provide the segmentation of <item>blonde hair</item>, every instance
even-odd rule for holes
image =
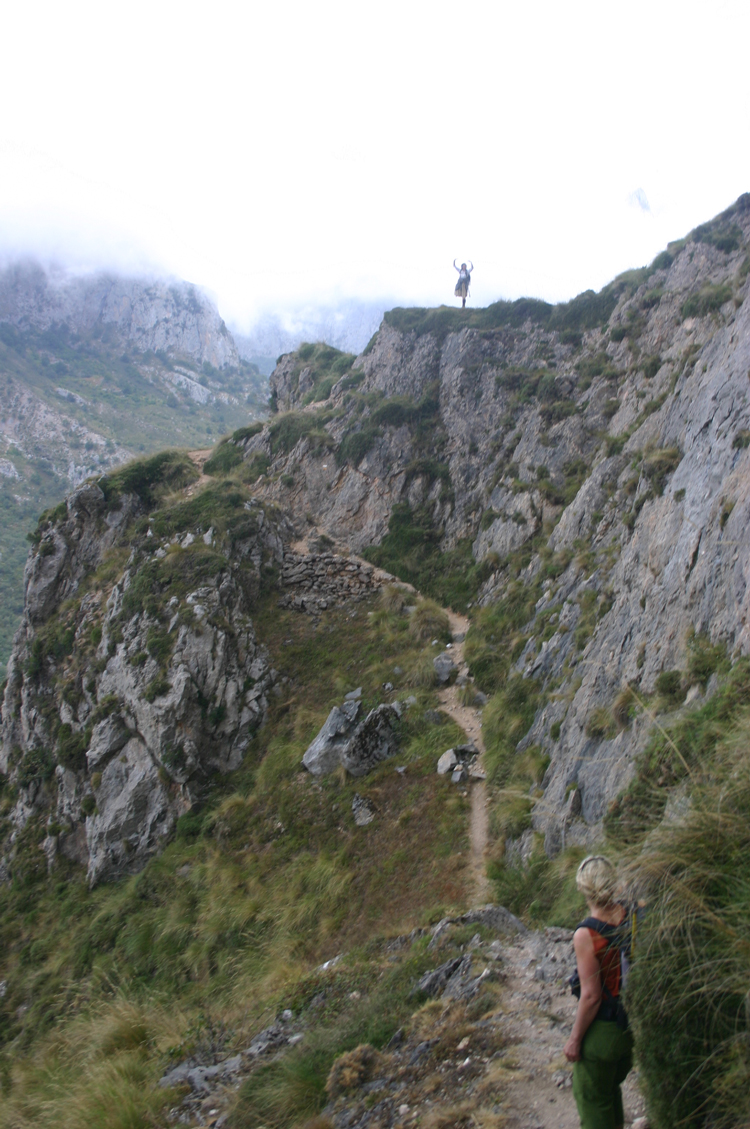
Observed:
[[[618,884],[617,872],[612,862],[606,856],[596,855],[587,857],[581,862],[576,875],[576,884],[577,888],[587,901],[599,907],[605,907],[615,901]]]

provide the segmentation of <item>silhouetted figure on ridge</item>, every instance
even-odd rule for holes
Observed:
[[[472,263],[468,269],[466,262],[462,263],[460,269],[456,264],[455,258],[453,262],[454,267],[459,273],[459,277],[455,289],[455,296],[462,298],[462,308],[465,308],[466,299],[469,294],[469,290],[471,279],[471,272],[474,268]]]

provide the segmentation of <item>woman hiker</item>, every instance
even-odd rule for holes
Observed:
[[[605,856],[589,856],[579,865],[575,884],[586,900],[590,915],[574,932],[574,945],[580,989],[580,997],[572,1031],[564,1049],[565,1057],[573,1063],[573,1089],[582,1129],[622,1129],[625,1121],[620,1087],[632,1066],[633,1040],[619,996],[630,955],[629,912],[616,898],[618,883],[616,869]],[[570,981],[575,995],[577,987],[575,975]]]
[[[459,273],[459,277],[454,292],[455,296],[462,298],[462,308],[465,308],[466,300],[469,293],[469,288],[471,280],[471,273],[473,270],[473,262],[467,270],[467,263],[462,263],[460,269],[456,264],[455,258],[453,262],[454,267]]]

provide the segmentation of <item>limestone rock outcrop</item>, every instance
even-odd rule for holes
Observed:
[[[197,288],[177,280],[170,285],[162,281],[103,274],[77,277],[47,272],[35,262],[17,263],[0,274],[0,320],[15,326],[30,326],[44,330],[63,324],[75,332],[90,331],[97,325],[141,351],[162,351],[175,355],[189,356],[218,368],[238,366],[239,357],[235,343],[212,303]]]
[[[26,611],[14,645],[3,703],[0,769],[19,789],[11,823],[20,835],[29,819],[47,812],[45,850],[50,863],[57,850],[86,866],[90,882],[138,870],[171,832],[178,817],[199,801],[212,774],[229,772],[239,766],[268,707],[268,695],[279,678],[255,633],[252,612],[265,575],[281,569],[289,527],[259,503],[241,511],[228,535],[182,529],[170,536],[154,535],[141,499],[131,493],[109,498],[96,484],[87,484],[69,497],[65,514],[49,522],[26,566]],[[6,873],[13,871],[12,852],[3,865]]]
[[[538,744],[551,760],[532,817],[551,854],[563,843],[595,839],[609,804],[627,782],[652,725],[646,714],[615,719],[615,699],[628,686],[651,696],[660,673],[677,669],[688,685],[692,638],[732,654],[750,654],[750,403],[746,378],[750,368],[750,194],[659,256],[650,267],[621,276],[598,295],[588,292],[560,308],[523,300],[464,315],[459,311],[391,311],[371,344],[319,404],[316,427],[299,425],[295,444],[279,444],[274,420],[246,446],[248,460],[262,452],[269,468],[256,487],[259,496],[284,506],[301,529],[310,516],[324,533],[357,550],[382,542],[396,516],[403,531],[417,519],[449,551],[469,539],[484,579],[476,602],[491,607],[519,583],[535,595],[536,608],[523,629],[512,672],[536,683],[544,701],[519,749]],[[308,421],[322,392],[299,357],[283,357],[270,381],[278,407]],[[571,785],[577,790],[581,814],[567,812]]]
[[[304,754],[302,763],[313,776],[328,775],[341,765],[354,777],[364,776],[384,760],[395,754],[398,748],[398,736],[395,725],[400,715],[400,708],[395,705],[382,704],[371,710],[363,720],[357,723],[360,707],[359,700],[350,700],[332,709],[325,723]]]

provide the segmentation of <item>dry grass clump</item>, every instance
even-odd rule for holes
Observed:
[[[477,693],[477,689],[473,682],[468,682],[463,686],[459,687],[457,693],[458,700],[460,704],[466,707],[470,707],[475,704]]]
[[[630,723],[631,717],[631,713],[636,702],[633,692],[629,686],[625,686],[617,695],[612,705],[611,712],[617,726],[620,731],[627,729]]]
[[[404,609],[406,602],[406,590],[396,584],[390,584],[383,588],[380,595],[380,602],[382,607],[390,614],[400,614]]]
[[[747,862],[750,852],[750,714],[693,781],[690,804],[680,819],[664,822],[651,833],[633,865],[636,880],[648,894],[648,908],[640,933],[629,996],[652,1125],[657,1129],[680,1125],[695,1129],[710,1122],[712,1129],[732,1129],[750,1122],[750,871]]]
[[[164,1108],[175,1094],[154,1088],[153,1052],[163,1052],[175,1039],[185,1017],[179,1011],[174,1015],[119,1000],[80,1017],[53,1035],[31,1057],[17,1059],[9,1078],[10,1088],[0,1103],[0,1126],[16,1129],[122,1129],[146,1129],[160,1122]]]
[[[437,677],[433,661],[434,655],[427,651],[421,653],[414,662],[407,674],[406,681],[409,686],[418,689],[429,689],[436,685]]]
[[[600,706],[594,708],[589,715],[586,725],[586,733],[590,738],[605,739],[609,739],[613,737],[618,729],[612,712],[608,707]]]
[[[334,1099],[343,1093],[347,1093],[357,1089],[372,1079],[374,1073],[381,1061],[381,1055],[370,1044],[363,1044],[358,1046],[353,1050],[343,1054],[333,1063],[326,1084],[326,1092],[330,1099]]]
[[[448,616],[438,604],[428,599],[423,599],[418,602],[410,620],[409,629],[412,635],[419,641],[425,643],[436,639],[440,642],[449,642],[452,638]]]

